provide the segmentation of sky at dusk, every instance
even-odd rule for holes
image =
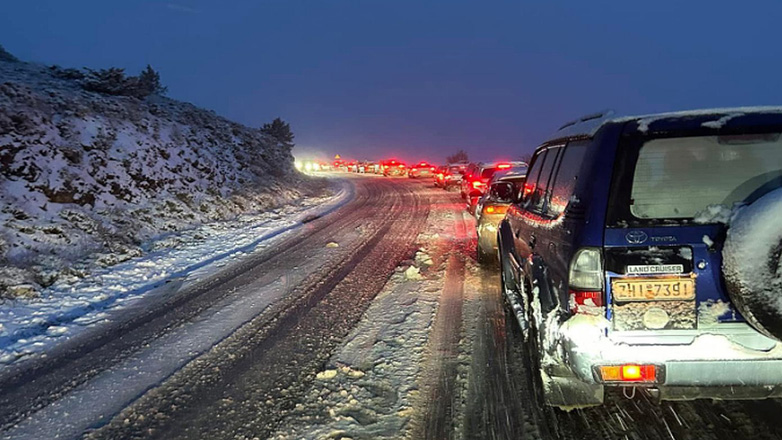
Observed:
[[[378,159],[392,155],[411,161],[424,159],[437,162],[461,147],[476,159],[513,159],[530,151],[567,120],[610,107],[621,113],[643,113],[705,107],[782,104],[782,52],[778,28],[782,13],[782,1],[530,1],[314,0],[132,1],[25,0],[4,2],[0,16],[0,44],[23,60],[72,67],[124,67],[133,75],[148,63],[159,70],[172,98],[188,101],[245,124],[257,127],[279,115],[290,123],[296,135],[297,151],[318,151],[363,159]]]

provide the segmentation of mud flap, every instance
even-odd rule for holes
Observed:
[[[573,377],[565,377],[549,376],[545,373],[541,372],[544,385],[544,399],[546,404],[550,406],[558,407],[563,410],[568,411],[581,408],[602,405],[604,401],[604,385],[588,384]]]

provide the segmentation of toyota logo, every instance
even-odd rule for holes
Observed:
[[[645,232],[636,230],[637,231],[631,231],[626,234],[626,242],[633,244],[641,244],[648,240],[648,236]]]

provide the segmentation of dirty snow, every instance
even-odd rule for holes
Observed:
[[[105,320],[105,311],[117,311],[156,293],[156,289],[173,280],[184,280],[185,284],[206,276],[232,261],[265,246],[268,240],[301,225],[303,220],[331,212],[349,200],[353,194],[352,187],[344,183],[340,192],[332,198],[306,199],[296,206],[290,205],[283,208],[255,215],[247,215],[230,222],[217,222],[177,234],[172,234],[165,239],[179,243],[174,247],[166,246],[140,257],[106,268],[91,275],[75,280],[60,280],[43,291],[41,299],[6,301],[0,304],[0,363],[6,364],[45,350],[65,334],[72,336],[85,328]]]
[[[447,234],[453,234],[452,211],[432,210],[427,221],[427,226],[418,237],[420,247],[413,260],[403,261],[366,311],[362,319],[319,373],[306,396],[270,439],[370,438],[375,439],[395,439],[404,437],[411,432],[411,421],[416,413],[416,406],[422,399],[419,380],[425,367],[424,358],[443,285],[446,265],[436,249],[451,239]]]

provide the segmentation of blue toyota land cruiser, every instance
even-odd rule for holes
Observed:
[[[548,405],[568,408],[602,404],[606,387],[622,387],[628,393],[642,387],[654,398],[665,400],[764,398],[782,395],[782,214],[782,108],[739,108],[695,111],[621,118],[606,114],[591,115],[567,124],[534,152],[525,184],[497,230],[503,292],[523,333],[537,398]]]

